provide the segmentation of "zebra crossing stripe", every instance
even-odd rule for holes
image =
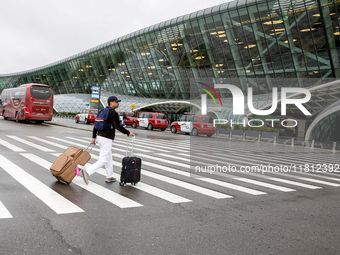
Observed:
[[[298,186],[310,189],[322,189],[322,187],[320,187],[312,185],[302,183],[288,180],[283,179],[279,178],[275,178],[269,177],[267,179],[279,182],[286,183],[292,185]]]
[[[13,217],[7,209],[0,200],[0,219],[10,218],[14,218]]]
[[[180,170],[171,169],[167,167],[156,164],[149,162],[145,162],[144,160],[143,164],[145,164],[158,168],[158,169],[165,170],[170,172],[175,173],[188,177],[194,177],[202,181],[211,183],[218,184],[218,185],[243,192],[254,195],[258,195],[267,194],[267,193],[248,188],[243,187],[238,185],[232,184],[226,182],[218,181],[214,179],[208,178],[202,178],[199,176],[194,175],[189,172],[185,172]],[[192,167],[190,165],[182,164],[182,166],[188,168]],[[123,155],[116,154],[112,154],[115,156],[121,157]],[[169,162],[173,164],[177,162]],[[162,159],[162,161],[167,161],[163,159]],[[144,157],[147,155],[143,155]]]
[[[74,141],[84,142],[84,139],[80,139],[71,137],[66,137],[67,139],[76,140]],[[127,145],[122,145],[117,143],[116,141],[115,144],[114,142],[115,150],[117,150],[117,146],[119,147],[123,147],[125,148],[126,146]],[[148,153],[151,151],[143,149],[134,147],[134,150],[137,150]],[[118,149],[120,150],[118,151],[123,151],[127,149]],[[90,138],[86,139],[87,140],[91,140],[89,139],[93,140]]]
[[[126,208],[144,206],[132,200],[118,194],[117,194],[110,190],[92,182],[91,183],[90,185],[86,185],[83,180],[84,179],[77,177],[79,178],[74,178],[72,182],[73,183],[106,200],[111,203],[116,205],[121,208]],[[48,161],[33,154],[27,153],[20,154],[35,163],[39,165],[48,170],[52,164],[52,163]]]
[[[18,141],[27,145],[35,148],[45,152],[53,152],[55,151],[50,149],[36,144],[28,141],[24,139],[14,136],[10,135],[7,135],[8,137]]]
[[[277,190],[284,192],[289,192],[296,191],[296,190],[288,188],[287,188],[280,186],[267,183],[250,179],[246,178],[233,178],[236,180],[245,182],[261,186]]]
[[[182,197],[171,193],[161,189],[139,182],[137,186],[132,185],[131,187],[138,189],[150,194],[158,197],[165,200],[174,203],[176,203],[193,202],[190,200]],[[106,170],[102,168],[101,168],[96,172],[104,176],[106,176]],[[118,180],[120,179],[120,175],[114,173],[114,177]],[[91,154],[91,158],[98,159],[99,157],[95,155]],[[121,165],[117,162],[113,162],[113,164],[119,167],[121,167]],[[90,166],[89,162],[86,166]]]
[[[255,180],[247,178],[243,178],[228,174],[224,173],[223,174],[221,173],[215,172],[212,174],[228,178],[235,179],[235,180],[249,183],[264,187],[273,189],[285,192],[297,191],[296,190],[284,187]],[[251,173],[245,173],[245,174],[263,178],[268,179],[262,175],[255,174]],[[297,185],[303,187],[301,186],[307,187],[307,186],[311,187],[315,187],[317,186],[307,185],[303,185],[301,182],[301,185]],[[201,162],[193,161],[196,162],[199,164],[203,165],[206,163]],[[195,156],[191,156],[195,158],[199,158],[201,157]],[[289,183],[286,181],[281,181],[284,183]],[[293,184],[293,182],[290,182],[290,184]],[[295,185],[299,183],[295,182]],[[234,165],[237,166],[241,166],[239,165]],[[214,160],[210,160],[208,161],[212,161]],[[215,163],[217,162],[215,161],[214,161]]]
[[[153,163],[147,162],[144,161],[143,164],[149,165],[159,169],[178,174],[188,177],[193,177],[201,181],[207,182],[215,184],[232,189],[239,190],[239,191],[249,193],[247,194],[258,195],[267,194],[267,193],[259,191],[253,189],[245,188],[241,186],[236,185],[220,181],[216,181],[215,179],[209,178],[202,178],[201,176],[193,174],[189,172],[185,172],[180,170],[173,169],[168,167],[158,165]]]
[[[319,180],[308,178],[298,177],[298,179],[304,180],[308,181],[322,184],[335,187],[339,187],[340,185],[340,184],[337,184],[329,182]]]
[[[134,146],[141,146],[145,147],[147,145],[151,146],[153,148],[157,148],[157,151],[164,152],[169,152],[169,150],[164,150],[164,146],[160,145],[159,144],[147,141],[146,142],[144,138],[143,141],[141,141],[135,140],[134,142]],[[120,138],[116,139],[115,140],[115,141],[119,141],[120,143],[124,145],[125,144],[126,146],[126,139]],[[169,149],[171,149],[170,147]]]
[[[38,198],[42,201],[54,211],[58,214],[63,214],[84,212],[83,210],[44,184],[13,163],[1,155],[0,156],[0,167],[2,168],[22,185]]]
[[[27,151],[23,149],[9,143],[8,142],[1,139],[0,140],[0,145],[4,146],[11,150],[15,152],[25,152]]]
[[[90,182],[89,185],[86,185],[82,178],[78,177],[77,177],[75,178],[74,178],[72,183],[73,183],[92,193],[105,200],[121,208],[123,208],[142,207],[143,205],[130,199],[125,197],[110,190],[93,182]]]
[[[267,194],[267,193],[260,191],[256,191],[258,190],[251,189],[237,185],[214,179],[210,178],[198,177],[197,179],[207,182],[217,185],[225,187],[231,189],[246,193],[253,195],[262,195]]]
[[[140,182],[136,185],[131,185],[131,187],[135,188],[155,196],[172,203],[177,203],[192,202],[192,201],[183,197],[177,195],[158,188],[146,184],[142,182]],[[98,174],[99,173],[103,175],[106,176],[106,172],[104,168],[103,170],[102,168],[98,170]],[[120,175],[114,173],[114,177],[118,180],[120,179]]]
[[[88,146],[79,143],[71,142],[71,141],[59,138],[50,136],[48,136],[48,138],[56,140],[60,142],[63,142],[68,144],[72,144],[72,146],[76,146],[80,148],[85,148]],[[99,151],[97,152],[101,151],[97,148],[92,148],[92,151]],[[60,155],[59,153],[58,155]]]
[[[52,142],[45,139],[43,139],[33,136],[26,136],[28,137],[44,143],[47,144],[60,148],[65,150],[69,147],[63,145]]]
[[[141,157],[152,159],[158,159],[160,163],[161,162],[166,163],[179,166],[189,169],[190,167],[190,165],[178,162],[168,160],[164,159],[162,159],[152,156],[144,154],[137,154]]]
[[[179,160],[190,162],[190,158],[179,157],[171,155],[160,153],[158,153],[156,154],[162,156],[172,158]]]
[[[142,169],[142,174],[156,179],[160,181],[162,181],[175,185],[175,186],[179,186],[196,192],[219,199],[227,198],[231,198],[233,196],[231,196],[211,190],[195,185],[181,181],[168,177],[158,174],[150,172],[144,169]],[[113,161],[113,164],[121,168],[121,164],[117,162]],[[114,156],[123,157],[123,155],[117,154],[113,154]],[[143,164],[147,163],[143,161]],[[162,168],[162,165],[158,167]],[[180,171],[181,172],[185,173],[186,172]]]
[[[158,174],[151,172],[148,171],[143,169],[142,171],[143,175],[153,178],[157,179],[157,180],[169,183],[192,191],[218,199],[228,198],[232,198],[232,196],[221,193],[211,190],[195,185],[188,183]]]

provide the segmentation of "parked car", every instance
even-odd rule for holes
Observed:
[[[175,121],[171,123],[170,128],[172,133],[182,132],[196,136],[199,134],[205,134],[209,137],[211,137],[216,131],[214,126],[213,125],[213,121],[212,117],[203,115],[184,115],[177,121]]]
[[[139,115],[137,119],[138,123],[136,121],[136,126],[144,127],[145,129],[152,130],[155,128],[161,129],[161,131],[163,131],[167,128],[168,124],[168,122],[165,114],[161,113],[152,113],[144,112]],[[135,126],[133,125],[132,125],[133,127]]]
[[[87,124],[94,123],[95,121],[95,119],[98,113],[98,110],[96,109],[83,109],[81,112],[76,115],[75,120],[76,123],[83,122]]]
[[[123,117],[125,113],[127,120],[126,118],[125,125],[129,125],[133,126],[134,121],[136,123],[135,125],[137,126],[136,119],[137,119],[134,112],[130,111],[117,111],[118,114],[121,121],[123,121]]]

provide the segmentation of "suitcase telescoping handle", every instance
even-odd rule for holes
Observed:
[[[89,154],[93,148],[94,148],[95,144],[92,144],[90,143],[86,149],[86,150]],[[90,148],[90,150],[88,150],[89,148],[89,146]],[[90,147],[91,146],[92,145],[92,147]]]
[[[93,143],[91,148],[90,145],[91,147],[91,142],[86,149],[85,152],[86,150],[89,154],[94,147],[96,145],[94,144]],[[80,166],[78,163],[78,166],[76,168],[76,175],[79,176],[80,176]],[[90,150],[88,150],[89,148],[90,146]]]
[[[129,144],[129,139],[130,141],[131,140],[131,145],[130,156],[134,155],[133,154],[133,148],[135,137],[135,135],[133,135],[131,139],[128,138],[130,137],[128,135],[127,137],[127,141],[126,152],[126,156],[128,156]]]

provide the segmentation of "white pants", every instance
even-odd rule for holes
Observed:
[[[86,169],[86,172],[90,175],[91,175],[104,165],[105,165],[106,173],[106,177],[109,178],[113,177],[113,172],[112,151],[112,140],[101,136],[97,136],[96,141],[97,141],[100,148],[100,153],[98,161]]]

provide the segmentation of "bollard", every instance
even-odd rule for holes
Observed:
[[[258,137],[258,142],[262,141],[261,140],[261,134],[259,134]]]
[[[292,138],[291,143],[292,148],[294,145],[294,138]]]
[[[245,140],[245,133],[243,133],[242,139]]]
[[[232,131],[230,131],[229,136],[229,138],[232,138]]]
[[[315,140],[312,140],[311,146],[312,150],[314,148]]]
[[[274,145],[276,145],[277,141],[277,136],[274,136]]]
[[[332,149],[334,153],[336,149],[336,142],[333,142],[333,148]]]

